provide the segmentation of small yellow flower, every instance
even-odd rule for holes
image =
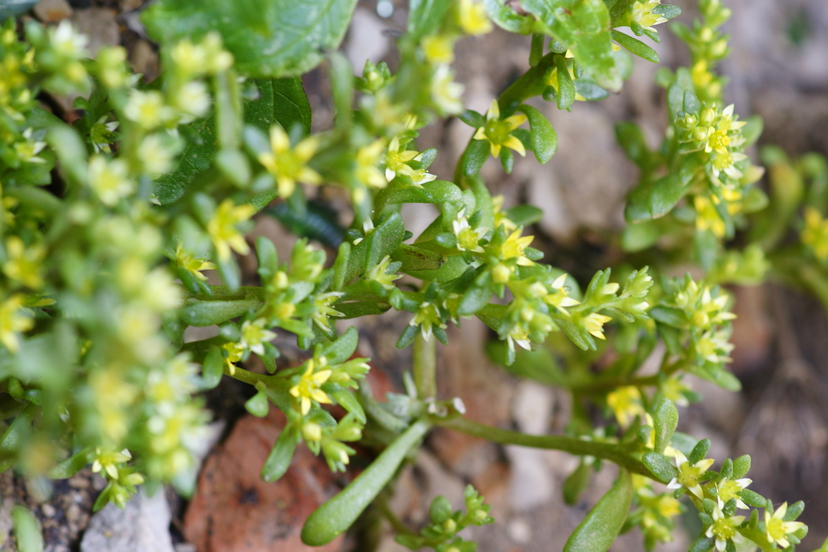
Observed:
[[[718,237],[723,237],[726,231],[726,227],[724,222],[711,201],[703,196],[698,195],[694,197],[694,205],[696,212],[696,229],[703,232],[709,230]]]
[[[152,175],[158,175],[166,173],[170,170],[173,158],[176,152],[164,138],[158,134],[152,134],[143,139],[137,149],[137,155],[141,163],[142,170]]]
[[[744,489],[752,483],[752,480],[748,478],[735,479],[737,480],[728,479],[716,485],[718,498],[724,503],[726,503],[735,498],[737,508],[748,509],[748,506],[740,499],[739,492]]]
[[[401,274],[393,273],[388,273],[388,269],[390,262],[390,256],[386,255],[382,260],[365,274],[365,280],[378,282],[385,290],[390,291],[395,288],[393,282],[403,276]]]
[[[745,540],[736,528],[745,520],[745,516],[727,516],[721,511],[722,505],[714,506],[712,517],[714,521],[706,530],[705,535],[709,538],[715,538],[715,547],[720,552],[724,552],[727,546],[727,541],[732,541],[735,543],[741,543]]]
[[[521,230],[517,229],[511,233],[500,247],[499,251],[501,260],[516,259],[517,265],[524,266],[533,266],[534,262],[529,259],[525,256],[525,250],[533,240],[535,236],[525,236],[521,237]]]
[[[426,302],[421,303],[415,316],[408,325],[413,326],[419,326],[423,337],[427,340],[431,338],[434,326],[442,329],[446,329],[446,325],[441,319],[438,308],[432,302]]]
[[[457,249],[461,251],[467,251],[483,253],[484,249],[479,244],[479,240],[486,234],[487,229],[483,227],[472,229],[469,224],[468,219],[465,215],[465,207],[458,214],[456,218],[452,223],[453,231],[456,237],[457,245]]]
[[[34,321],[26,315],[26,311],[23,306],[25,297],[21,294],[15,294],[4,301],[0,306],[0,340],[10,352],[15,353],[19,350],[19,333],[24,332],[32,328]]]
[[[784,517],[787,512],[787,502],[785,502],[771,515],[769,511],[765,509],[764,517],[766,528],[766,535],[769,543],[775,543],[784,549],[790,546],[787,536],[805,526],[804,523],[796,521],[784,521]]]
[[[217,251],[220,260],[225,261],[230,258],[231,248],[242,255],[249,253],[249,247],[243,236],[237,229],[237,225],[250,219],[255,213],[254,206],[247,204],[237,206],[229,199],[225,199],[217,208],[214,216],[207,225],[207,230]]]
[[[14,149],[18,159],[22,162],[27,163],[42,164],[46,161],[37,155],[45,148],[46,143],[42,141],[36,141],[32,140],[33,130],[31,127],[22,132],[23,140],[14,144]]]
[[[545,303],[556,308],[560,312],[564,314],[568,314],[565,308],[578,305],[579,301],[568,296],[569,290],[565,286],[567,275],[564,273],[556,278],[551,285],[552,292],[545,294],[543,299]]]
[[[44,246],[37,244],[27,247],[18,236],[10,236],[6,242],[7,261],[3,266],[3,272],[10,278],[32,289],[38,289],[44,284],[40,271],[42,262],[46,252]]]
[[[445,64],[451,64],[454,58],[454,37],[443,34],[436,34],[424,37],[421,42],[423,54],[427,62],[434,65]]]
[[[821,262],[828,260],[828,221],[822,217],[818,210],[812,207],[807,207],[804,212],[805,226],[800,235],[801,240],[813,253],[816,258]]]
[[[189,252],[183,249],[183,245],[179,244],[176,249],[175,254],[175,261],[178,266],[186,271],[199,280],[206,281],[207,277],[200,271],[204,270],[211,270],[216,268],[215,264],[206,260],[201,258],[197,258]]]
[[[130,95],[128,102],[124,110],[125,116],[147,130],[155,129],[175,117],[172,110],[164,104],[164,98],[160,92],[153,90],[145,92],[137,90],[133,90]]]
[[[234,364],[242,360],[246,347],[240,343],[228,342],[221,347],[228,353],[224,360],[225,360],[225,365],[228,371],[231,376],[235,374],[236,366]]]
[[[311,407],[312,401],[325,404],[332,404],[331,400],[325,392],[320,389],[320,386],[326,382],[333,372],[329,369],[320,370],[314,373],[314,358],[308,361],[307,368],[301,377],[298,383],[289,389],[289,393],[300,401],[300,410],[303,416],[308,414]]]
[[[135,186],[128,176],[128,169],[126,163],[118,158],[108,162],[104,156],[94,155],[89,161],[89,185],[97,195],[101,202],[110,207],[114,206],[119,200],[132,194]]]
[[[467,34],[476,36],[488,33],[493,29],[492,24],[487,15],[483,4],[469,0],[460,0],[458,4],[458,21],[463,31]]]
[[[504,227],[505,232],[512,232],[518,227],[514,222],[509,219],[503,209],[504,195],[495,195],[492,199],[494,214],[494,228]]]
[[[129,461],[132,457],[128,449],[124,449],[120,452],[108,450],[104,452],[100,447],[96,449],[96,456],[92,466],[93,473],[103,472],[112,479],[118,479],[119,471],[117,464],[121,464]]]
[[[252,322],[248,321],[244,322],[241,328],[241,340],[238,345],[248,348],[253,352],[263,356],[264,353],[264,343],[269,341],[276,337],[275,333],[264,328],[266,321],[265,319],[259,319]]]
[[[487,112],[485,125],[477,129],[473,137],[476,140],[487,140],[490,145],[491,156],[498,157],[502,147],[507,147],[514,150],[522,156],[525,156],[525,149],[522,142],[510,133],[524,123],[527,119],[526,115],[519,113],[511,116],[501,121],[499,106],[496,98],[492,102]]]
[[[602,315],[596,312],[593,312],[586,317],[583,321],[585,329],[593,336],[599,339],[605,339],[605,336],[603,332],[603,325],[612,320],[609,316]]]
[[[448,65],[442,64],[437,67],[432,77],[431,86],[431,100],[441,113],[447,115],[458,114],[464,109],[460,97],[464,89],[462,85],[453,81],[453,74]]]
[[[660,0],[637,0],[633,4],[632,20],[636,22],[643,28],[652,31],[654,26],[663,23],[668,20],[661,15],[651,11],[662,4]]]
[[[380,188],[385,188],[387,184],[385,176],[378,166],[380,163],[385,146],[383,140],[379,139],[370,144],[359,149],[356,156],[356,171],[355,176],[358,181],[369,187]]]
[[[607,399],[607,403],[613,411],[619,423],[622,427],[626,428],[636,416],[645,415],[641,394],[638,388],[634,386],[623,386],[608,394]]]
[[[329,317],[341,317],[346,316],[329,305],[337,301],[343,294],[343,292],[327,292],[315,296],[314,301],[314,313],[310,316],[314,322],[322,331],[331,332]]]
[[[703,459],[691,465],[687,459],[681,451],[676,450],[674,454],[675,461],[678,472],[677,476],[670,481],[667,486],[668,489],[679,489],[683,487],[700,499],[703,499],[703,491],[699,481],[707,470],[714,464],[714,459]]]
[[[315,171],[305,165],[313,156],[318,148],[318,139],[313,136],[304,139],[291,149],[289,137],[281,127],[275,125],[270,128],[271,151],[258,154],[258,160],[276,179],[279,195],[285,199],[293,193],[297,182],[303,182],[307,184],[317,185],[322,182],[321,176]]]

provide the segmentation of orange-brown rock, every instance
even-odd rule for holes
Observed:
[[[202,552],[297,552],[302,551],[335,552],[341,549],[342,537],[323,547],[317,548],[305,546],[300,539],[301,528],[307,516],[338,489],[324,459],[315,457],[302,444],[298,447],[293,463],[285,475],[278,482],[266,483],[259,477],[262,467],[285,421],[282,413],[273,408],[266,418],[244,417],[236,424],[230,436],[206,461],[199,479],[197,490],[184,518],[184,536]]]

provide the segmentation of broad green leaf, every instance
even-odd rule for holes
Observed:
[[[585,78],[581,78],[574,81],[575,92],[583,97],[587,101],[597,101],[605,99],[609,96],[609,92],[590,79]]]
[[[245,408],[251,415],[262,418],[268,415],[269,407],[269,402],[266,393],[259,391],[255,395],[245,402]]]
[[[236,69],[244,75],[256,78],[295,76],[309,71],[323,60],[326,51],[335,50],[339,45],[347,29],[357,0],[305,0],[298,2],[291,0],[204,0],[198,3],[187,0],[159,0],[144,12],[142,20],[150,36],[161,44],[170,44],[182,39],[196,39],[213,30],[221,34],[225,46],[234,56]]]
[[[490,146],[487,140],[475,140],[473,139],[465,151],[460,162],[465,176],[476,176],[480,171],[483,165],[490,155]]]
[[[219,324],[243,314],[249,310],[256,307],[260,304],[259,300],[254,298],[232,301],[207,301],[191,300],[184,305],[180,311],[180,317],[182,321],[189,325],[196,326],[210,326],[215,324]]]
[[[598,502],[574,531],[565,544],[562,552],[606,552],[622,528],[629,512],[633,495],[632,476],[625,470],[621,469],[618,478],[611,488]]]
[[[651,155],[643,133],[640,127],[634,123],[626,122],[622,122],[615,125],[615,133],[617,141],[624,151],[628,158],[636,164],[641,170],[647,170],[650,166]]]
[[[301,79],[297,78],[265,79],[252,81],[259,90],[259,98],[244,103],[244,122],[266,133],[274,123],[278,123],[289,132],[296,125],[300,125],[305,134],[310,133],[311,121],[310,105],[301,83]],[[154,181],[153,194],[160,204],[165,205],[172,203],[181,197],[197,176],[208,169],[216,149],[216,139],[214,115],[179,128],[187,145],[179,157],[173,170]]]
[[[549,29],[554,37],[572,50],[576,61],[590,74],[601,87],[614,91],[620,90],[622,83],[621,76],[616,68],[615,59],[612,54],[612,37],[610,33],[610,16],[606,6],[602,0],[523,0],[520,5],[527,11],[537,16]]]
[[[517,225],[520,226],[528,226],[537,223],[543,216],[543,210],[533,205],[523,204],[525,205],[518,205],[505,211],[507,218]]]
[[[527,116],[530,127],[531,146],[539,163],[544,164],[549,161],[556,151],[558,143],[556,132],[546,117],[540,111],[533,107],[528,105],[522,105],[517,109]]]
[[[409,4],[409,13],[407,27],[407,33],[415,42],[424,36],[434,33],[445,18],[446,14],[451,6],[451,2],[443,0],[411,0]]]
[[[462,195],[461,189],[451,182],[439,180],[436,180],[422,184],[422,187],[410,186],[406,186],[390,190],[384,201],[390,204],[403,203],[425,203],[440,204],[459,201]],[[488,142],[482,141],[485,145],[486,144],[488,148]]]
[[[24,439],[27,437],[31,430],[30,424],[38,410],[38,406],[30,404],[18,415],[5,432],[0,440],[0,473],[11,467],[14,461],[15,454],[19,449]]]
[[[343,273],[342,281],[346,284],[377,264],[385,255],[389,255],[397,249],[405,236],[404,224],[399,213],[392,213],[379,224],[376,229],[358,244],[352,247],[347,266]]]
[[[733,478],[737,479],[745,477],[749,471],[751,466],[751,457],[747,454],[739,457],[733,461]]]

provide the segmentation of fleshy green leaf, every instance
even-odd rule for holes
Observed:
[[[530,127],[530,134],[532,149],[538,161],[542,164],[548,162],[557,150],[558,141],[556,132],[549,121],[540,111],[533,107],[525,104],[519,107],[518,110],[525,114],[528,119]]]
[[[40,524],[37,519],[31,511],[24,507],[17,505],[12,510],[11,515],[13,522],[17,548],[21,552],[42,552],[44,549],[44,542]]]
[[[667,483],[676,476],[677,471],[672,462],[667,457],[659,453],[653,452],[651,453],[647,453],[642,457],[642,461],[647,468],[657,479],[663,483]]]
[[[677,426],[678,420],[678,412],[673,402],[668,399],[664,398],[656,405],[653,418],[655,426],[654,451],[658,453],[663,453],[665,448],[670,442]]]
[[[641,41],[618,31],[612,31],[612,36],[615,41],[623,47],[635,55],[653,63],[658,63],[660,59],[656,51]]]
[[[633,493],[632,476],[625,470],[621,469],[618,478],[609,491],[603,496],[570,536],[563,548],[563,552],[606,552],[623,526],[630,509]]]
[[[518,14],[510,5],[505,5],[503,0],[483,0],[489,18],[496,24],[502,28],[510,32],[527,35],[533,32],[535,26],[535,20],[530,16]]]
[[[566,504],[571,506],[576,504],[580,495],[586,488],[589,482],[589,477],[591,469],[586,463],[581,462],[578,466],[565,480],[563,486],[563,497]]]
[[[257,78],[295,76],[309,71],[323,60],[326,51],[336,50],[347,29],[357,0],[305,0],[298,2],[291,0],[206,0],[194,3],[189,0],[159,0],[144,12],[142,20],[152,38],[162,44],[170,44],[182,39],[196,39],[213,30],[221,34],[225,46],[234,56],[236,69],[244,75]]]
[[[281,432],[271,452],[268,457],[262,470],[261,476],[265,481],[270,482],[276,481],[282,477],[289,467],[291,462],[299,439],[298,430],[293,424],[289,424]]]
[[[357,331],[354,327],[350,327],[347,331],[334,341],[321,350],[321,355],[326,357],[328,364],[335,365],[340,364],[351,358],[357,348],[359,336]]]

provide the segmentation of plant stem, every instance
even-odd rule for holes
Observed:
[[[243,286],[232,292],[228,286],[218,285],[210,286],[211,291],[211,295],[195,294],[190,294],[190,297],[203,300],[221,300],[226,301],[239,300],[243,300],[252,296],[262,301],[265,299],[265,291],[263,287],[255,286]]]
[[[413,344],[413,373],[416,388],[420,399],[426,399],[435,397],[437,393],[436,384],[436,341],[432,335],[427,338],[423,337],[422,333],[418,333]]]
[[[478,423],[464,418],[456,418],[449,420],[436,420],[437,425],[500,444],[510,444],[535,448],[558,450],[581,456],[587,455],[611,461],[633,473],[651,477],[650,473],[640,460],[623,450],[621,446],[616,444],[592,441],[588,441],[573,437],[553,435],[531,435]]]

